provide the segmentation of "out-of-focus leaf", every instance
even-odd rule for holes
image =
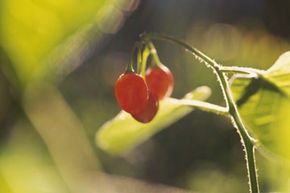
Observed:
[[[26,120],[19,119],[11,128],[10,138],[1,150],[0,157],[0,193],[46,193],[50,192],[57,193],[70,193],[66,183],[63,180],[63,176],[59,172],[52,159],[50,158],[45,145],[38,138],[38,134],[34,131]]]
[[[0,3],[0,39],[1,45],[11,60],[18,76],[22,83],[30,82],[33,80],[41,80],[44,78],[56,78],[56,74],[63,73],[65,63],[69,64],[70,68],[74,68],[82,58],[84,53],[89,46],[89,42],[99,39],[104,32],[113,32],[122,21],[124,17],[122,11],[127,6],[132,4],[132,0],[87,0],[83,1],[77,0],[2,0]]]
[[[290,122],[289,118],[290,108],[290,102],[289,98],[290,94],[290,52],[287,52],[282,55],[279,58],[271,68],[264,72],[260,78],[253,78],[243,75],[234,76],[231,86],[233,93],[243,119],[245,122],[247,127],[265,148],[278,156],[290,159]]]
[[[99,130],[96,137],[96,141],[99,147],[109,153],[114,154],[121,154],[147,139],[164,128],[175,122],[189,113],[194,109],[181,103],[180,103],[178,99],[168,98],[161,101],[158,112],[156,116],[150,123],[144,124],[137,121],[132,118],[131,115],[123,111],[120,112],[116,117],[109,121],[104,124]],[[196,89],[191,93],[186,95],[187,99],[205,100],[209,97],[210,93],[210,88],[202,86]]]

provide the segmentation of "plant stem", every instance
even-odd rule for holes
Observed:
[[[184,42],[169,36],[167,36],[156,34],[144,34],[140,37],[145,40],[152,39],[163,40],[171,42],[171,43],[175,43],[183,47],[192,54],[202,63],[211,68],[216,75],[221,87],[226,103],[228,111],[231,117],[233,123],[236,128],[239,135],[241,139],[242,144],[245,149],[245,156],[247,164],[247,169],[250,189],[250,193],[259,193],[259,187],[258,183],[256,167],[254,149],[255,140],[250,136],[244,125],[237,108],[236,104],[235,104],[225,72],[221,71],[225,68],[218,64],[212,59],[207,56],[200,51],[195,48]],[[241,69],[236,68],[231,70],[235,71],[236,70],[240,72]],[[245,70],[241,72],[246,72]]]
[[[150,53],[154,61],[154,63],[156,66],[160,66],[162,64],[159,57],[157,53],[157,51],[154,45],[151,41],[147,41],[146,43],[150,51]]]
[[[254,150],[254,145],[256,142],[249,134],[246,129],[243,123],[231,93],[229,84],[224,73],[219,70],[216,70],[217,75],[221,83],[221,86],[224,91],[225,95],[225,98],[228,104],[229,112],[234,125],[237,129],[238,134],[240,135],[241,141],[242,144],[245,149],[245,155],[247,166],[248,175],[250,190],[251,193],[259,193],[259,186],[258,182],[257,173]]]
[[[235,73],[250,74],[255,76],[260,75],[265,71],[253,68],[246,67],[230,66],[220,66],[220,69],[222,72]]]
[[[147,47],[145,46],[143,50],[142,49],[141,57],[141,61],[142,62],[138,63],[138,67],[139,67],[138,73],[140,73],[142,77],[145,77],[146,66],[148,57],[149,55],[149,51]]]
[[[142,59],[141,54],[142,44],[139,43],[141,42],[135,42],[131,51],[130,58],[130,60],[126,68],[126,72],[134,72],[134,66],[133,68],[134,63],[135,53],[137,49],[137,73],[140,69],[140,64]]]
[[[189,106],[203,111],[208,112],[214,113],[220,115],[225,115],[225,116],[229,115],[228,109],[225,107],[224,107],[217,105],[202,101],[189,99],[180,99],[179,102],[181,104]]]
[[[215,64],[214,60],[213,60],[207,56],[197,49],[182,41],[174,38],[170,36],[168,36],[157,34],[151,33],[153,34],[141,34],[140,37],[146,42],[147,42],[151,39],[163,40],[166,41],[177,44],[183,47],[197,58],[200,62],[204,62],[209,68],[211,64],[215,65]]]

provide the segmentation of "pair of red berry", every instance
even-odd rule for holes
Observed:
[[[168,68],[163,65],[159,65],[159,66],[148,68],[146,72],[145,79],[140,75],[136,73],[132,72],[126,72],[120,75],[116,82],[115,87],[115,95],[118,102],[121,108],[125,111],[131,114],[133,118],[140,122],[145,123],[150,122],[155,116],[158,110],[160,100],[171,95],[173,88],[173,78],[172,74]]]

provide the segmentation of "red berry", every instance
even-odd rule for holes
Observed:
[[[139,112],[144,109],[147,103],[148,99],[148,88],[144,80],[141,76],[137,74],[132,72],[133,73],[127,73],[121,74],[115,84],[115,95],[118,102],[121,108],[125,111],[129,113],[133,113],[134,114]]]
[[[146,82],[148,86],[149,89],[155,97],[159,100],[160,100],[171,95],[173,89],[174,79],[173,81],[173,76],[169,69],[166,66],[162,65],[161,67],[157,67],[149,68],[146,72]]]
[[[159,104],[158,100],[155,99],[155,98],[149,90],[149,98],[147,104],[143,110],[138,113],[135,114],[131,114],[134,119],[138,121],[143,123],[147,123],[151,121],[155,116],[158,110]]]

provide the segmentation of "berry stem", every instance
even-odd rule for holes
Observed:
[[[255,141],[249,134],[244,125],[239,113],[231,92],[227,77],[225,72],[221,70],[226,68],[218,64],[213,60],[197,49],[188,44],[184,42],[169,36],[167,36],[156,34],[142,34],[140,38],[147,40],[153,39],[169,41],[169,42],[177,44],[183,47],[192,54],[202,63],[204,63],[207,67],[211,68],[216,75],[223,93],[227,108],[234,126],[237,130],[237,132],[241,138],[241,142],[245,150],[245,155],[248,175],[249,183],[250,193],[259,193],[259,187],[257,175],[255,156]],[[236,71],[248,73],[245,69],[240,69],[234,68],[236,69],[231,69],[231,73]],[[229,72],[228,69],[224,71]]]
[[[153,43],[151,43],[153,42],[148,40],[147,39],[146,44],[149,49],[149,51],[154,61],[154,65],[157,65],[155,66],[160,67],[162,64],[159,57],[157,53],[157,51]]]
[[[138,71],[138,73],[140,73],[142,77],[145,77],[146,66],[148,58],[150,54],[150,52],[146,46],[145,46],[142,51],[141,57],[141,61],[142,62],[138,63],[139,68],[140,67]]]
[[[133,73],[134,71],[133,65],[130,63],[128,63],[125,70],[125,73]]]
[[[130,58],[130,60],[126,68],[126,72],[134,72],[134,66],[133,68],[134,62],[134,60],[136,51],[137,49],[137,72],[139,72],[140,64],[142,60],[141,52],[142,46],[143,45],[139,43],[141,42],[135,42],[131,51]]]

